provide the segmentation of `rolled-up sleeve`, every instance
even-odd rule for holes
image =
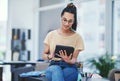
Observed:
[[[80,34],[78,38],[77,36],[76,45],[75,49],[78,50],[82,50],[80,51],[84,50],[84,43],[82,37],[81,38]]]

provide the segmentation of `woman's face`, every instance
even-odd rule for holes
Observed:
[[[61,19],[62,23],[62,29],[67,30],[69,30],[72,26],[74,22],[74,14],[68,12],[64,12],[64,13],[61,18],[62,20]]]

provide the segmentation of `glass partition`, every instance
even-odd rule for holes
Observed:
[[[80,3],[77,2],[77,0],[75,4],[77,5],[78,9],[78,27],[77,32],[81,34],[84,40],[85,48],[85,50],[79,54],[79,56],[78,60],[87,60],[85,59],[89,58],[103,54],[105,51],[105,0],[93,0],[89,1],[84,1]]]
[[[69,0],[67,1],[71,1],[77,6],[78,10],[77,11],[78,15],[77,13],[78,19],[78,25],[77,32],[80,33],[83,38],[85,45],[85,50],[79,54],[79,56],[78,60],[83,61],[87,59],[92,57],[102,55],[100,54],[105,54],[106,50],[105,49],[105,16],[106,12],[105,8],[106,4],[106,0],[81,0],[83,1],[79,0]],[[43,10],[41,8],[43,7],[39,8],[42,10],[40,11],[39,12],[39,18],[40,16],[39,20],[40,22],[39,26],[40,30],[39,37],[40,41],[39,46],[40,44],[39,50],[40,48],[40,53],[42,52],[43,48],[42,49],[43,45],[43,40],[47,32],[53,29],[55,29],[56,25],[58,28],[59,24],[58,24],[60,20],[59,19],[60,15],[58,14],[61,12],[62,6],[58,8],[54,8],[50,10],[49,9],[47,6],[48,10],[47,9]],[[44,2],[43,3],[44,3],[48,5],[48,7],[50,3],[48,4]],[[56,4],[55,2],[54,4],[50,4],[52,5]],[[41,3],[42,5],[42,1],[41,0]],[[56,15],[53,14],[56,13]],[[60,1],[63,2],[65,1]],[[55,22],[56,21],[58,22]]]
[[[40,7],[43,7],[52,5],[59,4],[65,2],[65,0],[48,0],[50,1],[46,0],[40,0]]]
[[[114,23],[113,25],[114,29],[114,54],[117,55],[119,54],[120,56],[120,48],[119,50],[120,46],[120,0],[115,0],[114,3],[113,7],[114,11],[113,13],[114,21],[113,19]]]
[[[0,60],[4,60],[5,56],[6,49],[7,47],[6,48],[7,42],[7,13],[8,15],[7,11],[8,7],[7,9],[8,5],[8,0],[0,0]]]

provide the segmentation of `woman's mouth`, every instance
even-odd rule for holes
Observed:
[[[70,27],[68,26],[64,26],[64,28],[68,29]]]

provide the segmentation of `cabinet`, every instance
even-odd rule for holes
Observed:
[[[19,29],[13,28],[12,31],[11,48],[12,56],[11,60],[14,61],[26,61],[30,60],[30,54],[31,52],[29,48],[28,50],[27,44],[30,44],[28,43],[31,39],[31,30],[29,29]]]

